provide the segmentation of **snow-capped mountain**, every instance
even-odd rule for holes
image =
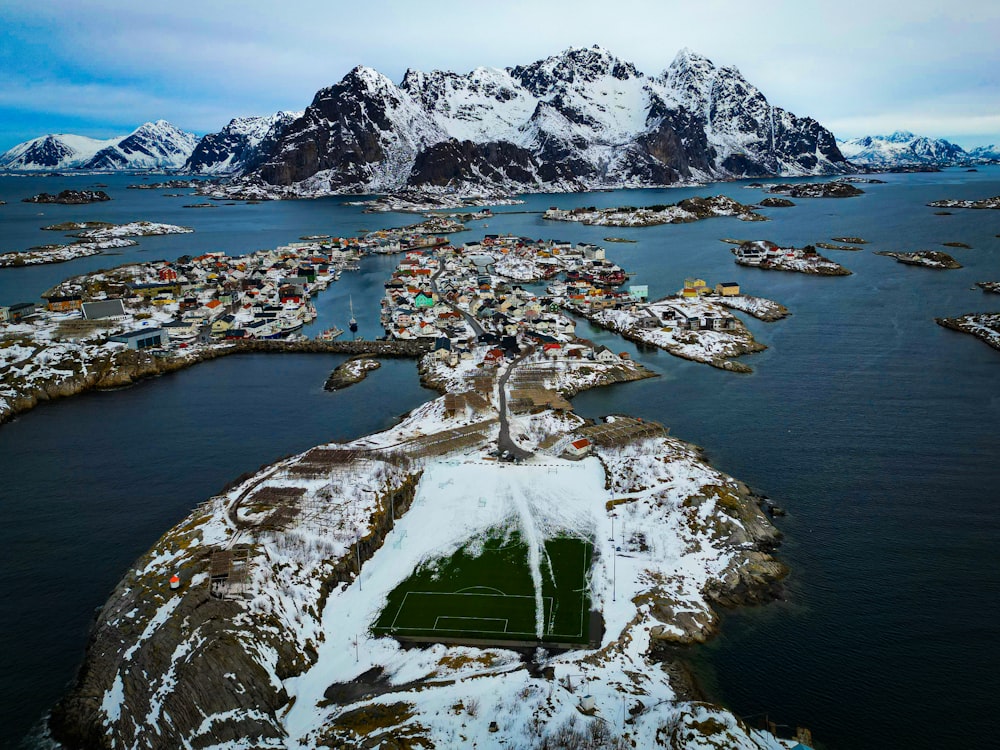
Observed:
[[[219,174],[239,173],[257,168],[273,147],[277,139],[290,123],[302,116],[303,111],[295,112],[278,112],[272,115],[260,117],[244,117],[234,118],[220,132],[206,135],[200,140],[181,170],[192,173]]]
[[[179,168],[184,164],[197,144],[198,138],[193,134],[181,130],[165,120],[156,120],[142,125],[130,134],[116,143],[101,150],[91,159],[83,165],[83,169],[106,170],[122,169]]]
[[[968,151],[967,154],[970,160],[975,163],[995,163],[1000,161],[1000,146],[993,144],[986,146],[978,147]]]
[[[853,163],[874,167],[931,166],[944,166],[968,160],[969,156],[961,147],[943,139],[932,139],[916,135],[907,131],[897,131],[889,135],[867,136],[837,143],[842,154]]]
[[[99,140],[80,136],[64,134],[48,135],[17,145],[0,156],[0,169],[28,171],[62,169],[81,169],[107,171],[128,169],[179,168],[186,162],[198,141],[196,136],[181,130],[163,120],[143,124],[128,135],[106,140]]]
[[[91,159],[101,150],[115,144],[120,139],[101,140],[70,134],[50,134],[21,143],[0,155],[0,169],[13,170],[55,170],[79,167]]]
[[[733,67],[718,68],[706,58],[684,49],[661,75],[648,75],[597,46],[571,50],[528,65],[504,69],[478,68],[469,73],[407,71],[399,86],[370,68],[357,67],[335,85],[318,92],[303,116],[288,126],[261,167],[250,175],[272,185],[289,186],[299,193],[386,191],[411,186],[493,186],[510,189],[559,190],[599,187],[664,185],[680,181],[746,176],[815,174],[850,171],[831,133],[812,119],[800,118],[774,106]]]

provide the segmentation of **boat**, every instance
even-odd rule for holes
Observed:
[[[358,330],[358,324],[354,315],[353,306],[352,296],[349,300],[351,315],[349,322],[349,328],[352,333],[356,333]]]
[[[287,318],[279,320],[279,337],[284,337],[301,331],[303,327],[303,321],[290,318]]]
[[[317,338],[322,341],[332,341],[344,333],[344,331],[338,327],[334,326],[334,327],[324,330]]]

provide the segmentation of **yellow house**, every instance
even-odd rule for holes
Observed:
[[[697,298],[699,295],[698,290],[694,287],[685,286],[681,291],[681,296],[684,298]]]
[[[715,294],[722,296],[740,296],[740,288],[738,283],[734,282],[723,282],[717,284],[715,288]]]

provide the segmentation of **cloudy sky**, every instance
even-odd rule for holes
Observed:
[[[144,121],[163,118],[199,134],[218,130],[234,116],[305,108],[318,88],[334,83],[358,63],[372,66],[398,82],[407,68],[467,71],[479,65],[501,67],[530,63],[572,46],[602,45],[648,74],[663,71],[680,47],[689,47],[721,65],[734,65],[775,104],[819,120],[841,138],[905,129],[971,146],[1000,142],[1000,4],[993,0],[877,0],[734,2],[727,0],[506,0],[500,4],[445,0],[242,0],[175,0],[160,2],[105,0],[1,0],[0,23],[6,41],[0,46],[0,150],[47,132],[70,132],[102,138],[125,133]]]

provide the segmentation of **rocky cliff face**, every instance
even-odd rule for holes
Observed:
[[[183,171],[192,173],[213,174],[239,173],[252,170],[261,165],[289,124],[302,115],[302,112],[280,112],[264,117],[245,117],[235,118],[219,132],[206,135],[200,140],[183,167]]]
[[[571,190],[607,187],[668,185],[677,181],[780,174],[815,174],[850,171],[832,134],[812,119],[798,117],[773,105],[734,68],[719,68],[706,58],[684,49],[663,74],[650,76],[601,48],[573,49],[528,65],[503,70],[480,68],[464,75],[446,71],[408,71],[399,86],[370,68],[358,67],[337,84],[319,92],[302,117],[287,127],[260,168],[248,176],[274,186],[292,186],[299,193],[387,191],[424,186],[459,188],[491,186],[527,190]]]

